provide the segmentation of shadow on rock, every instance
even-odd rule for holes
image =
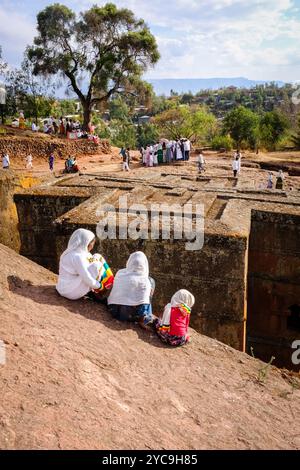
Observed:
[[[167,348],[157,337],[155,333],[145,331],[136,325],[131,323],[123,322],[113,319],[108,311],[106,306],[98,303],[88,298],[81,299],[75,301],[69,300],[59,295],[54,285],[34,285],[31,281],[23,279],[17,276],[11,275],[7,279],[9,290],[16,294],[30,299],[36,303],[61,307],[65,308],[76,315],[80,315],[88,319],[102,323],[108,328],[119,331],[128,330],[134,328],[140,339],[156,347]]]

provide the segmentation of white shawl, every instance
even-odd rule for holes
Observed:
[[[147,258],[143,252],[136,252],[131,254],[127,262],[126,268],[118,271],[115,277],[114,283],[109,297],[108,298],[108,304],[113,304],[131,306],[135,306],[143,304],[149,304],[150,300],[151,286],[149,278],[149,267]]]
[[[60,260],[58,281],[56,287],[59,294],[69,299],[74,300],[81,298],[93,289],[98,289],[100,285],[92,268],[94,268],[90,261],[91,255],[88,250],[88,246],[95,236],[91,231],[83,229],[79,229],[74,232],[70,238],[67,249],[62,253]]]
[[[171,302],[166,305],[163,313],[163,317],[160,320],[160,324],[165,326],[169,326],[170,324],[171,308],[178,307],[183,304],[184,304],[190,308],[192,308],[195,302],[195,299],[193,295],[188,291],[184,289],[181,289],[174,294],[171,300]]]

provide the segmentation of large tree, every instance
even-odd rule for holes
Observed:
[[[37,122],[39,118],[46,117],[52,114],[53,106],[55,101],[51,92],[54,91],[49,79],[43,79],[40,77],[36,77],[33,72],[33,66],[25,52],[23,61],[20,69],[10,69],[6,74],[7,102],[7,109],[10,114],[15,114],[18,110],[22,110],[24,113],[26,118],[34,118]]]
[[[34,65],[35,74],[58,75],[68,80],[69,85],[78,97],[82,105],[84,117],[84,128],[88,127],[93,107],[103,105],[110,97],[119,93],[129,93],[140,92],[143,87],[141,76],[148,67],[153,65],[159,60],[159,55],[156,40],[143,20],[137,19],[131,11],[123,8],[119,9],[113,4],[109,3],[102,7],[95,6],[76,17],[75,13],[63,5],[56,3],[47,7],[37,15],[37,23],[38,35],[34,40],[34,45],[28,49],[28,57]]]
[[[259,117],[257,114],[241,105],[229,112],[225,117],[223,121],[223,134],[229,134],[230,136],[235,142],[238,148],[243,144],[249,145],[249,146],[254,148],[256,146],[258,137],[258,131]]]

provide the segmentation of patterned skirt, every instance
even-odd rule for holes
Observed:
[[[189,337],[187,336],[181,336],[171,335],[169,332],[169,327],[165,327],[160,325],[160,321],[158,320],[157,320],[155,325],[157,334],[163,343],[167,344],[171,346],[176,347],[181,346],[189,342]]]

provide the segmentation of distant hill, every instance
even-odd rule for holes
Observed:
[[[234,78],[229,78],[187,79],[150,79],[146,81],[150,82],[153,86],[156,94],[169,96],[171,91],[172,90],[178,93],[185,93],[190,91],[194,94],[202,90],[209,89],[213,90],[225,87],[234,86],[240,88],[251,88],[260,84],[270,83],[272,81],[263,81],[251,80],[241,77],[232,77]],[[279,86],[283,86],[285,82],[277,81],[273,81]]]

